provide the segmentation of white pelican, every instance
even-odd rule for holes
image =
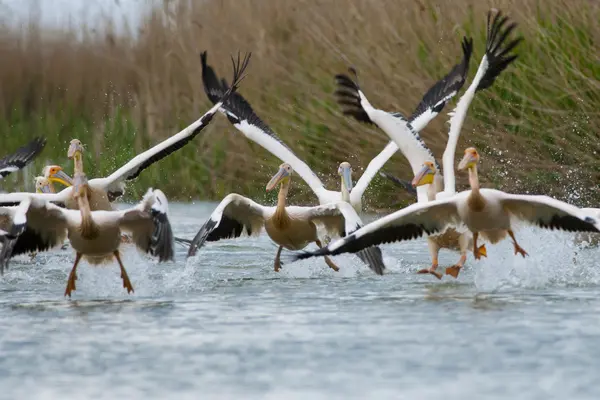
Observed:
[[[280,258],[282,249],[295,250],[302,249],[312,242],[322,246],[317,234],[317,225],[323,226],[328,233],[340,236],[357,229],[360,223],[355,210],[346,201],[311,207],[286,206],[286,199],[291,183],[292,167],[285,162],[265,187],[269,191],[280,185],[277,206],[273,207],[266,207],[238,194],[230,194],[224,198],[193,239],[187,257],[194,255],[197,249],[203,245],[205,241],[216,241],[229,238],[237,238],[244,234],[251,235],[259,235],[263,227],[271,239],[279,246],[274,263],[274,270],[278,272],[281,267]],[[370,248],[358,255],[375,273],[382,275],[384,267],[381,251],[377,248]],[[327,257],[326,264],[337,272],[339,268]]]
[[[460,99],[452,115],[448,141],[443,157],[444,177],[435,173],[432,179],[417,186],[417,202],[423,203],[455,194],[454,163],[454,156],[459,135],[469,106],[476,92],[490,87],[501,72],[516,59],[516,55],[509,54],[522,39],[516,39],[504,46],[505,41],[517,24],[511,24],[503,29],[508,19],[499,13],[491,21],[491,13],[488,14],[486,51],[480,63],[476,76],[471,84]],[[354,98],[354,107],[346,112],[363,121],[370,121],[380,127],[398,146],[408,161],[415,176],[427,179],[432,176],[427,173],[430,169],[440,170],[432,152],[406,120],[396,114],[374,109],[356,83],[346,76],[338,81],[342,88],[338,91],[341,97],[346,96],[345,104],[350,104],[350,98]],[[439,235],[428,235],[427,240],[432,263],[430,268],[421,269],[417,273],[429,273],[441,279],[442,275],[437,272],[439,251],[442,247],[460,251],[460,259],[455,265],[446,269],[446,273],[456,277],[466,260],[467,250],[471,237],[465,232],[459,232],[452,227]],[[463,63],[455,67],[461,72],[461,76],[466,76],[469,64],[469,57],[465,56]],[[463,38],[463,53],[470,55],[472,51],[472,39]],[[486,251],[483,246],[481,251]]]
[[[146,168],[186,145],[208,125],[221,105],[237,88],[244,76],[243,74],[248,65],[251,54],[247,54],[241,62],[238,54],[237,63],[232,60],[234,64],[234,83],[228,91],[224,93],[223,99],[214,106],[200,118],[182,131],[138,155],[107,177],[90,179],[88,183],[91,193],[96,193],[100,195],[93,197],[91,202],[94,209],[111,210],[110,199],[116,199],[123,194],[125,181],[133,180]],[[41,198],[48,201],[65,203],[69,201],[72,187],[68,187],[60,192],[53,194],[36,194]],[[20,201],[21,193],[0,194],[0,205],[14,205]],[[76,158],[77,150],[82,150],[81,141],[71,142],[70,151]],[[49,175],[50,179],[56,181],[64,180],[64,176],[57,176]]]
[[[475,148],[467,148],[458,168],[468,170],[471,189],[440,200],[414,204],[366,225],[353,233],[316,251],[293,255],[293,259],[302,259],[314,256],[333,255],[361,251],[374,245],[418,238],[425,234],[441,233],[449,226],[459,227],[464,224],[473,234],[473,252],[476,259],[481,258],[481,252],[477,244],[479,235],[493,244],[498,242],[509,235],[513,242],[515,254],[527,255],[525,251],[517,242],[511,226],[515,219],[547,229],[557,229],[575,232],[600,232],[600,220],[591,216],[586,212],[574,206],[547,196],[510,194],[497,190],[480,188],[477,173],[479,155]]]
[[[168,208],[167,199],[161,191],[149,189],[143,199],[137,206],[117,211],[91,211],[88,202],[88,189],[86,175],[75,173],[75,191],[79,205],[79,210],[71,210],[59,207],[31,194],[21,194],[22,198],[18,207],[0,207],[0,214],[11,217],[12,226],[0,256],[0,264],[2,272],[14,249],[24,248],[30,251],[40,251],[49,249],[62,243],[67,236],[76,252],[76,258],[67,282],[65,296],[71,296],[71,292],[75,290],[76,268],[82,257],[92,264],[101,264],[115,257],[120,267],[123,285],[129,293],[134,291],[120,257],[119,248],[121,241],[121,229],[130,232],[134,242],[140,250],[158,257],[161,262],[173,259],[173,239],[171,227],[167,216]]]
[[[46,139],[39,137],[34,139],[26,145],[18,149],[13,153],[6,156],[0,160],[0,180],[4,179],[6,176],[23,168],[35,158],[44,148],[46,144]]]
[[[341,187],[340,191],[327,190],[321,181],[306,163],[293,153],[276,134],[254,111],[248,102],[241,94],[236,92],[223,103],[220,110],[236,128],[250,140],[258,144],[282,161],[291,165],[294,170],[308,185],[317,197],[320,205],[341,201],[349,202],[359,214],[362,210],[362,196],[371,181],[377,173],[398,148],[393,142],[389,144],[371,161],[358,181],[353,186],[351,165],[347,162],[343,162],[339,165],[338,172],[341,178]],[[421,130],[442,110],[444,106],[460,89],[464,82],[466,70],[460,66],[470,57],[470,50],[463,47],[464,57],[462,63],[454,67],[451,72],[431,87],[424,96],[411,117],[410,122],[416,130]],[[205,91],[209,99],[215,104],[222,95],[228,88],[227,82],[218,78],[212,67],[207,64],[207,53],[201,53],[202,75]]]

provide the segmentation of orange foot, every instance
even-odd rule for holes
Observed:
[[[436,271],[437,267],[438,266],[432,266],[431,268],[427,268],[417,271],[418,274],[429,274],[433,275],[439,279],[442,279],[442,275]]]
[[[451,275],[452,277],[457,278],[462,267],[463,266],[455,265],[447,268],[446,268],[445,272],[447,275]]]
[[[75,272],[71,272],[69,275],[65,292],[64,296],[68,296],[71,297],[71,292],[76,290],[75,280],[76,281],[77,280],[77,276]]]
[[[474,256],[476,260],[478,260],[482,257],[487,257],[487,251],[485,245],[482,245],[474,251]]]
[[[521,247],[516,243],[513,243],[515,252],[515,255],[520,254],[524,257],[528,255],[528,253]]]
[[[121,234],[121,242],[124,243],[130,243],[132,242],[132,238],[130,236],[123,234]]]
[[[123,287],[127,289],[127,292],[128,294],[134,292],[134,291],[133,287],[125,270],[123,270],[122,269],[121,276],[123,283]]]

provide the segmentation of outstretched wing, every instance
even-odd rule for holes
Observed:
[[[365,250],[372,246],[418,238],[425,234],[429,235],[443,231],[450,225],[458,226],[462,225],[458,215],[456,206],[452,199],[448,199],[414,204],[370,223],[341,239],[331,243],[327,246],[312,252],[299,252],[294,255],[295,260],[317,256],[332,255],[347,253],[354,253]]]
[[[535,195],[518,195],[495,191],[501,198],[501,203],[508,212],[519,219],[540,227],[552,230],[555,229],[574,232],[600,232],[600,219],[594,217],[584,210],[569,204],[547,196]]]
[[[311,221],[324,225],[327,231],[335,233],[341,236],[345,236],[354,232],[361,228],[363,224],[360,218],[352,206],[346,202],[339,202],[310,208],[309,212]],[[380,247],[371,247],[357,252],[357,256],[374,272],[379,275],[383,275],[385,268]]]
[[[36,138],[26,145],[18,149],[13,153],[0,159],[0,180],[4,178],[13,172],[15,172],[25,167],[29,163],[44,149],[46,142],[45,138],[38,137]]]
[[[459,137],[467,112],[476,92],[490,87],[503,70],[505,70],[518,56],[509,54],[521,40],[520,38],[514,40],[507,44],[505,42],[508,36],[516,26],[515,22],[504,27],[509,18],[501,16],[500,11],[492,21],[490,12],[488,16],[488,21],[486,51],[480,63],[476,75],[471,84],[460,99],[454,111],[450,113],[451,117],[450,122],[449,138],[443,156],[444,191],[449,194],[456,193],[455,181],[454,158]]]
[[[236,238],[246,234],[249,236],[254,235],[259,235],[264,224],[266,212],[267,214],[271,208],[265,207],[257,203],[252,200],[237,194],[230,194],[224,198],[198,232],[192,241],[189,248],[188,257],[195,255],[198,249],[207,241],[217,241],[223,239]]]
[[[450,72],[432,86],[425,94],[415,110],[409,119],[411,126],[418,132],[422,130],[430,121],[442,111],[447,102],[455,96],[461,89],[466,81],[468,73],[470,61],[473,49],[473,38],[463,37],[462,44],[463,58],[461,62],[453,67]]]
[[[139,249],[152,255],[158,257],[160,262],[173,260],[174,256],[174,241],[172,229],[168,217],[168,203],[166,197],[162,191],[149,189],[142,201],[133,209],[123,211],[119,223],[120,228],[131,233],[133,241]]]
[[[247,67],[250,59],[251,54],[247,54],[241,61],[238,53],[237,63],[232,59],[234,66],[234,73],[233,84],[229,89],[225,91],[217,104],[208,111],[199,119],[182,131],[148,150],[138,155],[109,176],[105,178],[94,179],[90,180],[90,184],[95,185],[99,185],[104,188],[114,188],[116,183],[134,179],[145,169],[156,162],[166,157],[187,144],[203,130],[210,122],[214,115],[231,94],[237,90],[239,84],[244,77],[243,73]]]
[[[425,146],[417,132],[421,131],[434,118],[440,113],[448,101],[455,96],[464,84],[468,73],[469,63],[472,52],[472,39],[464,37],[462,42],[463,58],[461,62],[453,67],[450,72],[432,86],[425,94],[412,115],[408,120],[408,126],[404,127],[402,123],[397,123],[393,118],[403,119],[399,113],[389,113],[387,118],[384,114],[371,112],[384,120],[390,120],[383,124],[390,127],[396,126],[399,134],[392,136],[386,131],[392,140],[369,164],[353,190],[354,196],[362,196],[368,185],[377,173],[400,147],[412,166],[433,158],[430,150]],[[371,121],[368,103],[358,85],[357,79],[353,80],[345,74],[335,76],[339,86],[337,93],[339,102],[344,108],[344,113],[364,122]],[[411,154],[413,149],[419,152],[415,155]],[[356,76],[356,70],[350,69],[352,73]],[[377,124],[384,131],[383,125]],[[399,145],[405,143],[404,147]],[[415,157],[419,159],[410,160]]]
[[[220,109],[232,124],[250,140],[256,143],[284,162],[290,164],[294,171],[303,179],[322,202],[327,202],[335,199],[335,193],[325,189],[321,181],[306,163],[299,158],[254,111],[248,101],[239,93],[235,92],[223,103]],[[201,56],[204,89],[209,99],[214,103],[220,94],[227,90],[227,83],[217,77],[212,67],[207,64],[207,55],[204,51]]]
[[[48,250],[62,244],[67,236],[67,221],[62,209],[44,201],[40,201],[31,197],[25,199],[16,207],[0,207],[0,215],[10,220],[6,227],[6,231],[2,236],[3,247],[0,253],[0,275],[8,266],[8,262],[14,255]]]

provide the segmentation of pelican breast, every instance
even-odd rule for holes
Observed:
[[[317,229],[314,223],[310,220],[305,210],[299,207],[287,207],[285,210],[285,215],[278,215],[276,211],[272,217],[265,219],[265,229],[270,238],[278,244],[289,250],[298,250],[302,249],[317,239]]]

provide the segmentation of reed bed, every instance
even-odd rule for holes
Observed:
[[[35,19],[19,29],[0,24],[0,127],[6,152],[41,134],[48,138],[48,147],[32,169],[37,171],[47,162],[69,164],[65,154],[68,141],[75,136],[88,144],[87,162],[91,176],[107,174],[136,153],[181,130],[211,106],[202,89],[199,51],[208,50],[208,60],[222,76],[231,77],[230,53],[253,51],[249,73],[240,90],[257,112],[332,188],[338,186],[337,165],[345,159],[353,165],[355,178],[388,141],[384,133],[343,116],[334,99],[334,75],[354,66],[359,71],[361,84],[371,102],[379,108],[410,114],[426,89],[461,59],[460,42],[463,35],[473,36],[475,49],[470,71],[471,79],[485,48],[485,15],[491,6],[502,10],[519,23],[518,32],[525,40],[518,48],[519,57],[492,88],[475,96],[458,147],[458,158],[466,146],[474,145],[483,153],[482,180],[485,186],[526,193],[546,193],[582,206],[598,206],[600,195],[600,3],[594,0],[547,0],[482,1],[472,0],[207,0],[200,2],[182,0],[157,3],[138,29],[117,34],[109,19],[93,29],[85,26],[55,31],[43,30]],[[273,201],[263,188],[280,161],[246,139],[221,116],[194,143],[149,169],[130,187],[129,196],[137,197],[149,186],[162,188],[172,199],[219,199],[231,191],[252,196],[258,201]],[[398,206],[414,200],[379,176],[367,191],[366,204],[371,210]],[[440,160],[445,145],[448,128],[446,113],[454,108],[454,101],[421,134]],[[295,179],[291,202],[309,204],[316,200],[302,181]],[[405,159],[398,153],[384,169],[408,180],[411,175]],[[33,170],[7,183],[10,188],[31,181]],[[458,189],[466,188],[466,180],[461,176]]]

